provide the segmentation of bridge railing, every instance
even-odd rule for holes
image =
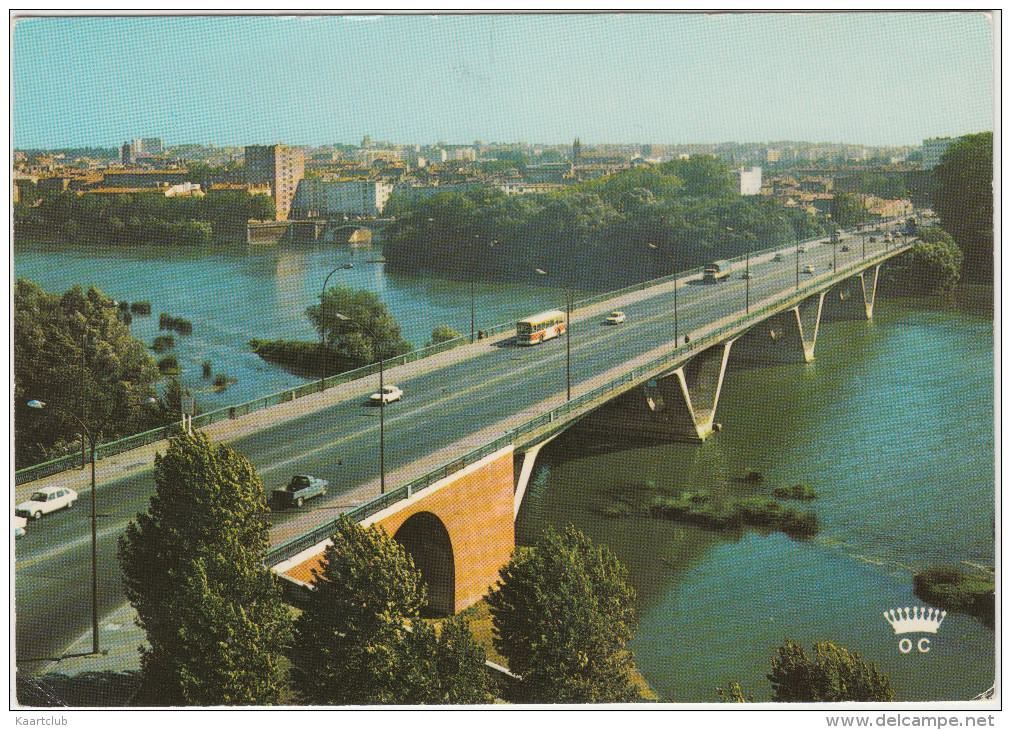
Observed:
[[[565,416],[603,399],[615,390],[628,388],[645,377],[653,375],[677,361],[681,361],[724,340],[730,334],[739,330],[750,321],[759,321],[768,315],[802,300],[824,287],[824,282],[812,280],[776,300],[748,313],[742,313],[712,330],[634,368],[628,373],[599,386],[523,423],[500,437],[441,466],[405,485],[378,496],[342,513],[355,522],[363,520],[503,448],[557,421],[564,421]],[[329,538],[333,533],[337,523],[336,519],[272,548],[267,554],[266,561],[267,565],[275,565]],[[848,274],[885,260],[896,253],[898,249],[893,249],[843,267],[834,274],[833,278],[844,279]]]
[[[251,412],[294,400],[342,384],[378,373],[379,364],[375,363],[327,377],[321,381],[314,381],[249,401],[193,416],[192,423],[193,428],[201,428],[217,422],[237,418]],[[180,431],[183,423],[179,421],[144,432],[101,444],[96,447],[95,458],[100,460],[136,448],[163,440]],[[87,457],[78,452],[15,471],[15,484],[19,485],[85,465]],[[702,267],[676,273],[574,302],[574,308],[580,308],[702,273]],[[385,360],[382,367],[388,368],[413,362],[470,343],[469,335],[462,336]],[[504,333],[515,327],[515,321],[510,321],[481,330],[484,336],[489,337]],[[782,250],[783,246],[775,246],[750,253],[755,257]],[[822,239],[812,238],[795,245],[803,245]],[[745,260],[745,255],[728,260],[734,262]]]

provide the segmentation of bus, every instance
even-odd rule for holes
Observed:
[[[729,277],[732,270],[731,264],[727,261],[723,260],[719,260],[706,265],[704,271],[703,281],[711,282],[715,282]]]
[[[517,326],[516,342],[520,345],[532,345],[558,336],[566,332],[566,317],[564,312],[557,310],[549,310],[518,321]]]

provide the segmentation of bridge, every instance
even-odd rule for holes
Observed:
[[[273,221],[248,221],[247,226],[246,243],[312,242],[321,241],[340,243],[363,243],[378,242],[380,234],[393,220],[386,218],[358,218],[354,219],[334,218],[308,218]]]
[[[277,515],[268,562],[295,592],[305,589],[339,511],[365,524],[379,524],[409,549],[429,586],[435,609],[448,614],[478,600],[495,581],[514,544],[513,524],[540,448],[569,427],[648,434],[652,437],[700,442],[717,428],[716,414],[728,362],[809,361],[815,356],[819,328],[837,318],[871,318],[880,265],[909,247],[851,239],[847,251],[823,242],[760,252],[735,263],[732,278],[713,284],[702,284],[700,271],[687,272],[573,304],[568,337],[524,349],[513,344],[511,325],[488,328],[489,338],[445,344],[429,357],[386,362],[385,381],[402,386],[405,400],[385,406],[385,449],[378,449],[380,409],[363,405],[375,387],[374,370],[328,378],[322,392],[315,383],[262,402],[271,408],[235,407],[200,424],[213,440],[227,443],[251,460],[268,487],[286,480],[291,473],[312,473],[329,478],[334,494],[303,509]],[[18,655],[60,651],[54,617],[66,622],[61,632],[84,631],[90,618],[81,611],[89,602],[65,586],[85,584],[91,554],[81,513],[56,513],[37,527],[49,533],[48,541],[33,545],[25,537],[18,543],[16,591]],[[100,460],[99,497],[103,519],[99,549],[103,576],[101,606],[108,611],[123,603],[115,557],[115,539],[154,492],[150,456],[164,441]],[[629,317],[625,324],[608,326],[602,320],[610,309],[623,309]],[[54,480],[85,480],[79,471],[47,477]],[[379,470],[385,470],[387,491],[380,493]]]

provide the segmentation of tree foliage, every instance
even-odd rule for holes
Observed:
[[[523,701],[535,703],[574,703],[627,702],[641,698],[632,682],[633,658],[625,646],[634,633],[634,591],[627,583],[627,572],[606,548],[593,546],[581,532],[570,526],[560,533],[549,528],[533,548],[518,550],[508,564],[500,570],[500,580],[487,598],[495,631],[494,646],[508,660],[510,669],[521,677],[519,690]]]
[[[887,290],[905,293],[920,294],[948,291],[954,288],[960,279],[963,261],[963,253],[949,234],[939,227],[932,227],[919,230],[917,239],[912,249],[891,262],[883,272],[884,276],[883,284]]]
[[[531,279],[535,268],[551,271],[556,280],[575,287],[581,284],[619,286],[670,273],[675,265],[682,270],[745,253],[749,246],[756,249],[820,235],[821,227],[808,212],[786,208],[770,199],[736,194],[727,164],[717,157],[698,155],[652,166],[637,167],[580,184],[557,193],[508,196],[493,188],[479,188],[463,193],[442,193],[418,200],[398,202],[397,220],[386,229],[384,252],[391,271],[429,270],[462,278]]]
[[[461,336],[459,332],[445,325],[440,325],[433,329],[429,345],[436,345],[451,340],[455,339]]]
[[[832,198],[830,210],[831,219],[841,228],[851,228],[863,222],[866,217],[866,209],[864,203],[858,196],[847,193],[836,193]]]
[[[827,641],[814,644],[812,648],[813,656],[809,656],[802,647],[788,640],[778,648],[772,662],[772,672],[766,676],[772,682],[773,702],[836,702],[849,701],[878,702],[891,701],[895,698],[889,679],[877,669],[873,663],[865,661],[857,654]]]
[[[151,407],[146,400],[156,396],[154,384],[159,374],[143,342],[133,336],[120,319],[120,309],[98,289],[75,286],[61,296],[45,292],[39,285],[24,278],[16,280],[13,293],[14,316],[15,462],[18,469],[61,454],[65,446],[76,439],[82,430],[70,413],[78,417],[96,437],[100,434],[107,440],[173,421],[175,417],[164,401]],[[34,398],[48,404],[43,410],[28,409],[25,404]]]
[[[306,314],[315,328],[325,337],[325,341],[338,357],[362,364],[374,362],[408,352],[413,348],[402,338],[400,328],[376,295],[367,291],[334,286],[321,295],[321,303],[307,308]]]
[[[320,570],[314,570],[312,585],[301,614],[295,623],[294,640],[290,652],[292,684],[304,702],[317,705],[352,705],[486,702],[483,654],[464,625],[449,620],[440,633],[416,620],[426,598],[421,577],[406,549],[375,526],[366,529],[342,515],[337,523],[331,544],[325,549]]]
[[[167,197],[161,192],[141,192],[112,196],[80,195],[75,192],[44,192],[35,206],[20,206],[15,209],[14,230],[16,234],[59,235],[70,240],[83,239],[105,241],[117,244],[155,243],[160,244],[204,244],[216,237],[244,235],[248,220],[273,220],[276,216],[274,201],[270,196],[262,194],[253,195],[245,191],[212,191],[203,196]]]
[[[144,704],[173,705],[270,705],[282,701],[286,685],[281,659],[291,637],[291,616],[281,597],[278,580],[263,562],[269,543],[266,496],[253,467],[245,458],[223,445],[213,446],[203,433],[173,437],[165,454],[155,458],[156,489],[147,512],[139,514],[120,539],[119,554],[127,597],[136,610],[149,645],[141,650]]]
[[[992,281],[994,265],[993,236],[993,132],[963,136],[950,145],[933,171],[937,186],[933,194],[933,206],[943,228],[948,231],[965,254],[966,277],[973,281]]]

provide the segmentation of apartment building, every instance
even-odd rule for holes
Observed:
[[[289,147],[279,144],[263,146],[245,146],[245,162],[246,184],[251,185],[264,185],[268,186],[274,199],[279,221],[288,219],[299,182],[304,178],[305,161],[304,150]]]
[[[290,219],[325,218],[339,216],[360,217],[377,217],[381,215],[393,190],[393,184],[377,181],[347,180],[341,181],[318,179],[304,179],[299,182],[291,204]]]

